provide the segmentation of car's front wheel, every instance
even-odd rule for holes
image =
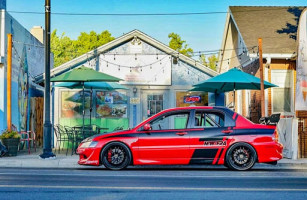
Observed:
[[[246,143],[236,143],[229,148],[226,154],[226,166],[231,169],[235,170],[239,170],[241,171],[251,169],[254,165],[257,159],[257,154],[254,148],[250,145]]]
[[[131,161],[131,153],[129,149],[125,144],[118,142],[113,142],[106,145],[101,152],[101,160],[103,165],[107,168],[113,170],[118,170],[126,168],[130,163]]]

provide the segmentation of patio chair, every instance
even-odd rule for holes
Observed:
[[[65,130],[62,125],[56,124],[58,125],[54,125],[54,133],[56,137],[57,141],[56,139],[56,147],[58,147],[58,153],[62,152],[61,151],[61,145],[62,143],[64,148],[65,142],[68,142],[68,137]]]
[[[36,135],[34,131],[21,131],[18,133],[22,136],[21,137],[20,141],[23,142],[27,142],[28,152],[30,154],[31,143],[29,142],[32,142],[36,153],[36,139],[35,141]]]
[[[75,130],[71,127],[67,126],[64,126],[65,131],[68,139],[68,144],[66,152],[66,157],[68,153],[68,149],[69,143],[70,142],[72,146],[71,151],[72,151],[71,155],[73,155],[74,148],[75,144],[75,134],[74,136],[75,132],[74,134]]]

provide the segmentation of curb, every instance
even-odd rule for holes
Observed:
[[[10,157],[0,157],[0,168],[46,168],[57,169],[55,168],[64,169],[83,169],[90,168],[99,169],[99,167],[95,166],[80,165],[77,163],[79,158],[78,155],[69,156],[61,155],[54,158],[48,159],[42,159],[37,155],[24,155],[26,156]],[[283,159],[276,164],[278,165],[273,165],[262,163],[255,163],[254,169],[260,168],[261,169],[303,169],[307,169],[307,159],[295,160],[287,159]],[[224,166],[202,165],[175,165],[171,166],[167,165],[145,165],[143,166],[134,166],[129,168],[140,169],[138,168],[147,169],[173,169],[193,169],[200,168],[198,169],[215,168],[224,168]]]

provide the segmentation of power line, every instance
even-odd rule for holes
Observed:
[[[230,12],[226,11],[222,11],[202,12],[196,12],[176,13],[78,13],[58,12],[53,12],[50,14],[54,15],[71,16],[177,16],[196,15],[203,15],[222,14],[233,13],[252,12],[259,12],[277,10],[282,10],[291,8],[289,7],[277,7],[275,8],[269,7],[266,9],[260,9],[262,10],[257,9],[253,10],[254,9],[248,10],[236,11]],[[28,11],[17,11],[11,10],[13,11],[6,11],[10,13],[25,14],[31,14],[42,15],[46,14],[44,12]]]

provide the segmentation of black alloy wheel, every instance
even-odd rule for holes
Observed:
[[[257,159],[257,154],[254,148],[250,145],[246,143],[236,143],[229,148],[226,154],[226,164],[224,165],[233,170],[238,170],[240,171],[247,170],[251,169],[254,165]]]
[[[125,144],[118,142],[114,142],[107,144],[103,149],[101,153],[101,159],[102,163],[107,169],[116,170],[124,169],[125,168],[130,164],[131,160],[131,153],[129,149]]]

